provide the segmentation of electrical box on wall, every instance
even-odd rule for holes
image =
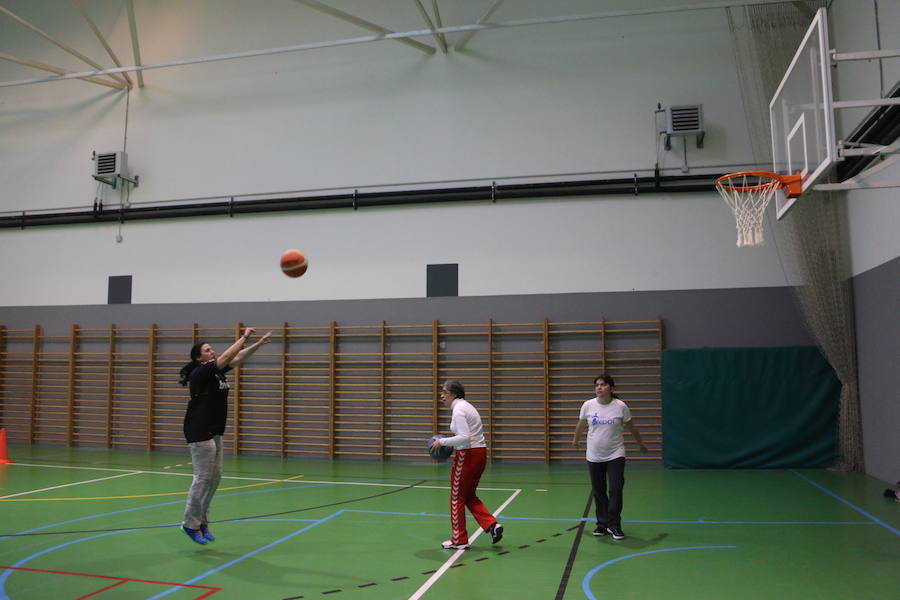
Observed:
[[[94,168],[94,175],[106,177],[122,175],[127,175],[127,154],[124,152],[103,152],[101,153],[95,153],[94,159],[95,163]]]
[[[672,106],[666,108],[666,131],[665,146],[666,150],[671,150],[671,136],[696,136],[696,143],[698,148],[703,148],[703,139],[705,135],[703,128],[702,105],[682,105],[680,106]]]
[[[137,187],[138,183],[138,177],[136,176],[132,179],[128,178],[127,156],[126,152],[116,151],[110,152],[93,152],[94,167],[93,178],[96,180],[111,186],[115,188],[119,179],[127,181]]]

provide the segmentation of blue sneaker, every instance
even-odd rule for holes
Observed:
[[[208,525],[204,524],[201,524],[199,531],[203,538],[205,538],[208,542],[212,542],[216,540],[216,538],[209,530]]]
[[[206,545],[208,542],[206,538],[200,533],[200,530],[188,528],[183,525],[182,524],[181,528],[188,537],[195,542],[202,545]]]

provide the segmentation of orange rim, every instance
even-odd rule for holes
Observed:
[[[724,175],[716,179],[716,185],[729,190],[744,191],[756,190],[768,187],[774,183],[778,187],[782,186],[781,176],[774,172],[760,171],[744,171]],[[770,180],[754,185],[737,185],[730,182],[731,180],[745,177],[755,177]]]
[[[744,171],[724,175],[716,179],[716,186],[724,189],[743,192],[763,189],[775,183],[778,188],[783,188],[786,196],[792,198],[801,195],[802,191],[802,177],[800,173],[788,175],[781,175],[777,173],[765,171]],[[729,182],[730,180],[743,177],[755,177],[771,180],[753,185],[737,185]]]

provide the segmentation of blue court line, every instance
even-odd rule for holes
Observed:
[[[900,531],[857,506],[821,485],[813,481],[809,478],[793,469],[789,469],[790,472],[804,480],[808,483],[830,496],[863,515],[885,528],[896,535],[900,536]]]
[[[184,505],[185,499],[174,501],[135,507],[104,513],[92,515],[50,524],[19,532],[21,534],[38,532],[44,530],[77,522],[148,509],[174,505]],[[241,492],[235,492],[218,495],[218,498],[263,493],[269,493],[316,487],[323,487],[331,484],[307,484],[305,485],[293,486],[286,488],[276,488],[264,490],[256,490]],[[5,582],[12,572],[8,571],[0,576],[0,600],[9,600],[5,590]],[[123,532],[124,531],[116,531],[103,533],[91,537],[69,542],[69,544]],[[60,548],[67,544],[63,544],[27,557],[22,561],[28,561],[47,552]],[[9,536],[0,537],[0,541],[11,539]],[[24,563],[20,562],[16,566]]]
[[[648,551],[621,557],[608,561],[594,568],[586,574],[582,581],[582,589],[585,595],[591,600],[597,600],[590,590],[590,580],[598,571],[608,566],[621,561],[632,558],[647,555],[668,552],[691,550],[726,549],[736,549],[736,546],[702,546],[700,547],[688,547],[664,549]]]
[[[87,520],[136,511],[174,505],[183,505],[186,499],[183,498],[178,500],[162,503],[134,507],[110,512],[91,515],[54,523],[18,532],[18,534],[25,534],[37,532],[56,527]],[[286,488],[281,488],[217,494],[217,498],[265,493],[269,493],[316,487],[322,487],[330,484],[306,484],[308,485],[294,486]],[[2,536],[0,541],[10,539],[10,536]],[[186,490],[185,498],[187,494]]]
[[[70,541],[40,551],[20,560],[12,566],[15,567],[20,567],[41,556],[65,547],[99,538],[113,535],[136,532],[140,530],[134,529],[106,532]],[[4,570],[4,572],[0,577],[0,600],[11,600],[5,592],[5,581],[16,571],[10,570]],[[310,519],[295,519],[281,518],[279,519],[248,519],[248,521],[281,522],[308,522],[317,524],[320,520]],[[180,523],[175,523],[168,526],[173,527],[180,526]]]
[[[315,522],[280,539],[270,543],[255,550],[204,573],[181,583],[187,585],[193,584],[198,581],[229,567],[237,563],[252,557],[268,549],[291,539],[302,533],[327,521],[343,513],[342,509],[324,518]],[[173,587],[148,599],[149,600],[157,600],[181,589],[180,587]]]
[[[622,519],[622,523],[666,523],[696,525],[875,525],[870,521],[710,521],[706,519],[696,519],[692,521],[657,521],[637,519]]]
[[[63,543],[53,547],[42,550],[27,557],[10,566],[19,567],[40,556],[71,545],[99,538],[122,533],[129,533],[137,530],[126,530],[122,531],[105,532],[88,537]],[[11,600],[5,591],[5,586],[6,580],[16,571],[4,569],[3,573],[0,577],[0,600]]]
[[[649,520],[625,519],[622,523],[659,524],[699,524],[722,525],[853,525],[857,526],[861,525],[868,526],[876,524],[869,521],[717,521],[700,519],[692,520]],[[499,514],[495,517],[508,521],[532,521],[573,523],[594,521],[594,517],[578,518],[515,517]],[[443,514],[420,512],[379,511],[345,509],[346,513],[357,513],[408,516],[419,516],[445,518],[449,518],[449,514]]]

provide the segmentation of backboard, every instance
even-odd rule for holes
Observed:
[[[781,175],[800,174],[804,193],[825,176],[838,158],[835,136],[834,112],[831,79],[831,60],[825,8],[819,8],[769,105],[773,158],[773,171]],[[776,197],[776,215],[780,220],[796,200],[779,194]]]

